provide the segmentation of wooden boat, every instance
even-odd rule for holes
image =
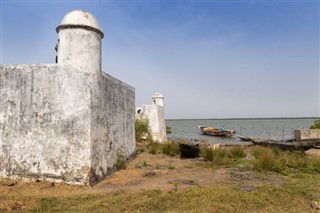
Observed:
[[[257,145],[269,147],[277,147],[281,149],[294,151],[295,150],[307,150],[311,148],[315,148],[320,145],[320,140],[310,140],[287,142],[275,142],[275,141],[258,138],[251,138],[251,142],[255,145]]]
[[[241,140],[244,141],[251,141],[250,137],[238,135],[237,137]]]
[[[215,136],[226,137],[230,137],[237,133],[236,132],[235,130],[231,130],[229,129],[223,130],[216,128],[211,127],[207,127],[199,125],[199,128],[202,133],[206,135]]]
[[[256,140],[263,141],[278,142],[292,142],[296,139],[285,139],[281,140],[267,139],[259,138],[244,136],[238,135],[238,138],[243,141],[251,141],[253,140],[258,141]]]

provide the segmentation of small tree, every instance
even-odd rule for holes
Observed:
[[[135,138],[137,142],[139,142],[143,140],[151,141],[152,140],[150,132],[149,122],[148,119],[136,119],[135,122]]]
[[[172,128],[170,126],[166,126],[166,132],[167,134],[171,134],[172,132]]]
[[[320,129],[320,120],[315,120],[313,125],[310,126],[310,129]]]

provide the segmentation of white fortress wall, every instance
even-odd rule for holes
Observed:
[[[103,34],[95,18],[90,14],[80,10],[68,13],[57,28],[58,35],[57,54],[57,65],[10,65],[0,66],[0,95],[1,99],[0,118],[0,177],[23,177],[61,181],[79,184],[93,184],[105,177],[113,170],[119,150],[124,149],[124,157],[128,158],[135,153],[134,125],[135,105],[135,92],[133,88],[101,71],[101,41]]]
[[[1,99],[0,118],[0,129],[2,133],[1,143],[2,147],[2,151],[0,154],[0,176],[5,177],[21,176],[20,177],[50,178],[64,180],[67,182],[85,182],[87,177],[86,171],[90,171],[90,146],[89,142],[90,132],[89,126],[90,122],[90,90],[86,82],[86,76],[82,73],[71,73],[65,72],[56,65],[8,65],[0,67],[0,95]]]
[[[134,116],[135,108],[135,91],[132,87],[107,74],[103,73],[97,86],[100,98],[95,99],[98,101],[96,107],[92,106],[91,123],[91,167],[95,169],[95,181],[97,181],[112,171],[118,157],[117,155],[121,153],[127,158],[129,158],[135,154]]]

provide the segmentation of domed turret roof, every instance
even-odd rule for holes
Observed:
[[[156,94],[155,92],[155,96],[154,94],[153,99],[156,98],[164,98],[164,97],[161,93],[157,92]]]
[[[98,33],[103,37],[104,36],[102,31],[97,21],[93,15],[85,11],[81,10],[76,10],[66,14],[62,20],[60,25],[56,28],[57,33],[58,31],[59,33],[60,29],[69,28],[84,28],[90,30],[92,30]]]

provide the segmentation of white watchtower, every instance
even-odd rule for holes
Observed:
[[[153,104],[164,107],[164,96],[158,92],[152,97],[153,103]]]
[[[68,68],[81,72],[93,74],[97,74],[101,72],[101,42],[104,35],[97,21],[94,16],[87,12],[82,10],[77,10],[69,13],[65,15],[61,23],[56,29],[58,36],[58,43],[56,48],[57,52],[57,62],[59,65],[65,67],[68,71]]]

